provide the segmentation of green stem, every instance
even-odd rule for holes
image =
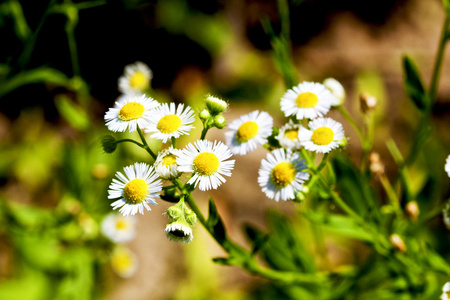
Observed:
[[[171,140],[173,148],[177,149],[176,148],[176,138],[175,137],[171,137]]]
[[[386,175],[382,173],[379,177],[380,180],[389,200],[389,201],[394,208],[397,214],[401,212],[400,201],[395,192]]]
[[[447,14],[444,23],[443,28],[441,34],[440,43],[438,48],[438,52],[436,58],[435,64],[429,91],[428,95],[429,99],[428,107],[428,111],[432,111],[431,110],[434,104],[439,82],[439,79],[442,67],[442,63],[443,61],[448,32],[448,28],[450,23],[450,15]]]
[[[156,160],[157,156],[157,155],[154,154],[148,145],[146,140],[143,134],[141,129],[137,125],[137,130],[142,142],[144,147],[143,148],[151,155],[154,160]]]
[[[359,126],[349,113],[347,111],[342,104],[338,108],[339,111],[346,121],[352,126],[356,133],[360,141],[362,147],[365,148],[366,140],[364,135]]]
[[[145,146],[142,144],[134,140],[130,139],[119,139],[121,140],[117,140],[116,143],[129,142],[133,143],[139,146],[140,147],[145,149]]]
[[[205,139],[207,132],[209,129],[210,128],[207,127],[203,128],[200,139],[203,140]]]

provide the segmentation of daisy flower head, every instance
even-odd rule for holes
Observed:
[[[195,121],[194,112],[188,105],[185,110],[183,104],[179,104],[177,108],[174,102],[169,104],[165,103],[155,109],[147,119],[149,124],[144,131],[148,133],[154,133],[149,137],[158,139],[165,143],[173,137],[178,138],[182,135],[187,134],[193,127],[191,124]]]
[[[266,158],[262,160],[259,172],[258,183],[268,198],[273,199],[278,202],[280,200],[290,200],[295,198],[295,193],[304,190],[303,184],[309,177],[304,160],[300,158],[299,154],[290,150],[277,149],[267,154]]]
[[[165,229],[166,236],[171,240],[177,242],[190,243],[193,239],[193,232],[191,226],[186,222],[182,220],[177,220],[168,224]]]
[[[177,161],[179,149],[175,149],[171,146],[170,148],[160,151],[156,159],[154,164],[156,172],[160,178],[168,180],[169,179],[176,179],[179,175]]]
[[[108,199],[118,199],[110,205],[115,209],[120,208],[119,212],[125,216],[134,215],[138,212],[142,214],[144,213],[144,209],[151,210],[149,204],[156,205],[155,199],[160,197],[158,193],[162,190],[162,183],[155,171],[153,167],[143,163],[137,163],[124,168],[125,175],[120,172],[116,172],[116,178],[114,178],[109,188],[108,194]]]
[[[443,300],[450,300],[450,282],[446,282],[444,286],[443,285],[442,293],[440,299]]]
[[[310,151],[314,151],[320,153],[326,153],[340,146],[340,142],[345,138],[343,128],[341,123],[337,122],[330,118],[318,118],[309,122],[309,129],[303,128],[300,130],[299,137],[302,146],[306,149]]]
[[[445,170],[450,178],[450,155],[449,155],[446,160],[445,169]]]
[[[284,126],[280,128],[279,134],[276,137],[277,141],[278,140],[282,147],[286,149],[297,150],[301,148],[301,146],[298,136],[299,138],[299,133],[301,126],[300,124],[294,124],[291,119],[288,123],[284,125]]]
[[[159,106],[159,103],[155,100],[144,95],[139,96],[133,95],[121,95],[115,103],[114,107],[109,109],[104,116],[108,129],[114,132],[125,132],[127,129],[131,132],[136,131],[138,126],[141,128],[145,128],[148,124],[147,119],[153,109]]]
[[[177,161],[179,168],[177,169],[181,172],[194,172],[188,183],[195,186],[199,185],[200,190],[204,191],[207,190],[215,189],[227,180],[222,176],[231,176],[231,171],[234,167],[235,160],[226,160],[232,156],[231,150],[226,145],[219,141],[212,142],[205,140],[198,140],[193,144],[189,143],[184,149],[179,152]]]
[[[125,247],[121,246],[116,248],[112,253],[110,259],[111,266],[113,271],[119,276],[123,278],[128,278],[134,275],[138,268],[138,261],[136,255],[132,251]]]
[[[331,92],[334,97],[333,102],[332,100],[331,106],[338,106],[343,104],[345,100],[346,95],[344,87],[342,86],[340,82],[333,78],[328,78],[323,81],[323,85]]]
[[[266,143],[267,139],[272,133],[273,119],[268,113],[256,110],[237,119],[231,122],[229,126],[229,131],[225,133],[226,144],[230,147],[232,153],[235,154],[244,155],[256,149],[257,146]]]
[[[101,224],[101,231],[107,238],[116,243],[125,243],[133,239],[135,235],[135,228],[136,220],[134,216],[130,216],[126,217],[120,214],[114,213],[109,213],[103,220]]]
[[[289,90],[285,93],[281,99],[280,106],[281,104],[281,110],[285,113],[285,117],[294,116],[299,120],[306,118],[311,119],[325,115],[329,110],[331,105],[334,101],[334,97],[328,89],[323,84],[312,82],[303,82]]]
[[[145,92],[150,86],[150,81],[153,77],[152,71],[147,65],[139,61],[132,64],[125,66],[123,75],[118,80],[119,91],[125,94],[141,94]]]

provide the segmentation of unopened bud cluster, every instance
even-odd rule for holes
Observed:
[[[197,220],[197,216],[191,209],[187,207],[183,200],[180,200],[177,204],[172,206],[167,209],[167,214],[171,220],[165,229],[166,236],[172,241],[188,243],[193,240],[193,233],[192,228]]]
[[[226,125],[226,120],[222,113],[228,110],[228,103],[225,101],[218,98],[214,96],[207,95],[205,101],[206,108],[200,111],[199,116],[202,121],[208,128],[215,127],[219,129],[223,129]]]
[[[367,93],[361,93],[360,96],[360,103],[361,111],[365,114],[372,111],[376,108],[377,103],[377,99],[373,96]]]
[[[382,162],[379,154],[375,152],[372,152],[369,157],[370,167],[370,171],[374,174],[378,176],[380,176],[384,174],[385,170],[384,164]]]

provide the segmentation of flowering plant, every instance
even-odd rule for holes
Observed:
[[[414,191],[408,172],[429,133],[430,113],[435,101],[443,50],[449,35],[450,12],[447,8],[447,15],[431,84],[428,90],[423,85],[420,73],[410,58],[404,57],[405,91],[421,115],[410,152],[404,157],[392,138],[385,142],[398,168],[393,180],[387,176],[382,157],[373,150],[375,130],[374,112],[377,106],[377,99],[365,92],[360,95],[361,112],[365,123],[361,127],[345,108],[345,89],[336,79],[328,78],[321,82],[298,81],[291,62],[288,34],[284,31],[276,35],[267,21],[262,22],[274,45],[274,58],[285,80],[287,91],[280,98],[280,107],[287,121],[277,125],[271,115],[265,111],[255,110],[227,123],[226,114],[230,103],[215,96],[206,95],[203,107],[197,109],[197,115],[191,107],[173,103],[160,103],[147,95],[145,89],[139,94],[124,94],[105,115],[106,124],[111,131],[137,131],[140,140],[122,139],[106,136],[101,144],[106,153],[113,153],[119,143],[130,142],[146,150],[149,155],[148,161],[125,167],[125,175],[118,171],[110,186],[109,199],[114,201],[111,205],[125,216],[144,212],[157,203],[158,198],[175,204],[167,209],[167,215],[170,220],[164,231],[170,240],[190,243],[195,237],[194,225],[198,221],[225,251],[228,256],[213,259],[216,263],[237,266],[251,273],[271,280],[293,298],[342,299],[351,291],[357,296],[381,298],[383,294],[393,299],[400,297],[426,297],[439,293],[432,283],[450,275],[450,265],[422,236],[413,233],[442,211],[443,205],[432,211],[422,213],[418,203],[426,196],[426,189]],[[262,160],[256,179],[266,197],[278,201],[292,201],[301,207],[301,213],[311,224],[360,241],[370,249],[370,256],[361,267],[337,268],[332,266],[322,233],[316,232],[317,251],[321,256],[322,265],[317,265],[286,217],[275,214],[269,216],[269,233],[251,226],[245,228],[250,244],[249,249],[234,242],[228,234],[213,199],[209,199],[208,216],[202,214],[192,193],[196,189],[206,192],[220,187],[238,166],[232,156],[249,154],[258,147],[267,148],[267,156]],[[333,110],[355,131],[362,148],[362,156],[359,166],[355,165],[344,152],[348,142],[343,124],[326,115]],[[196,114],[202,122],[200,138],[180,147],[178,140],[181,136],[190,134]],[[207,134],[212,128],[225,129],[224,142],[207,140]],[[150,133],[149,139],[159,139],[164,145],[160,150],[150,146],[144,133]],[[278,1],[283,22],[288,22],[286,1]],[[128,73],[129,82],[121,81],[121,86],[133,86],[133,73]],[[380,182],[384,191],[382,195],[377,194],[373,182]],[[371,268],[379,262],[384,262],[377,268]],[[263,258],[267,264],[262,264],[258,258]]]

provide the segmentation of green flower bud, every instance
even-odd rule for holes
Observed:
[[[183,212],[181,208],[177,205],[176,205],[169,207],[167,210],[167,215],[171,218],[175,220],[176,220],[182,217],[183,216]]]
[[[214,126],[218,128],[219,129],[223,129],[226,125],[226,120],[224,116],[220,114],[214,117]]]
[[[208,96],[207,96],[205,101],[206,103],[206,105],[209,111],[212,115],[216,115],[227,110],[228,109],[228,105],[227,102],[216,97],[210,95]]]
[[[111,154],[112,153],[116,150],[117,146],[117,140],[111,135],[106,135],[102,137],[101,142],[102,147],[105,153]]]
[[[186,211],[186,219],[187,223],[191,224],[189,225],[194,225],[197,221],[197,217],[195,213],[192,210],[188,209]]]
[[[207,109],[203,109],[199,114],[199,118],[203,121],[205,121],[209,119],[211,115]]]

